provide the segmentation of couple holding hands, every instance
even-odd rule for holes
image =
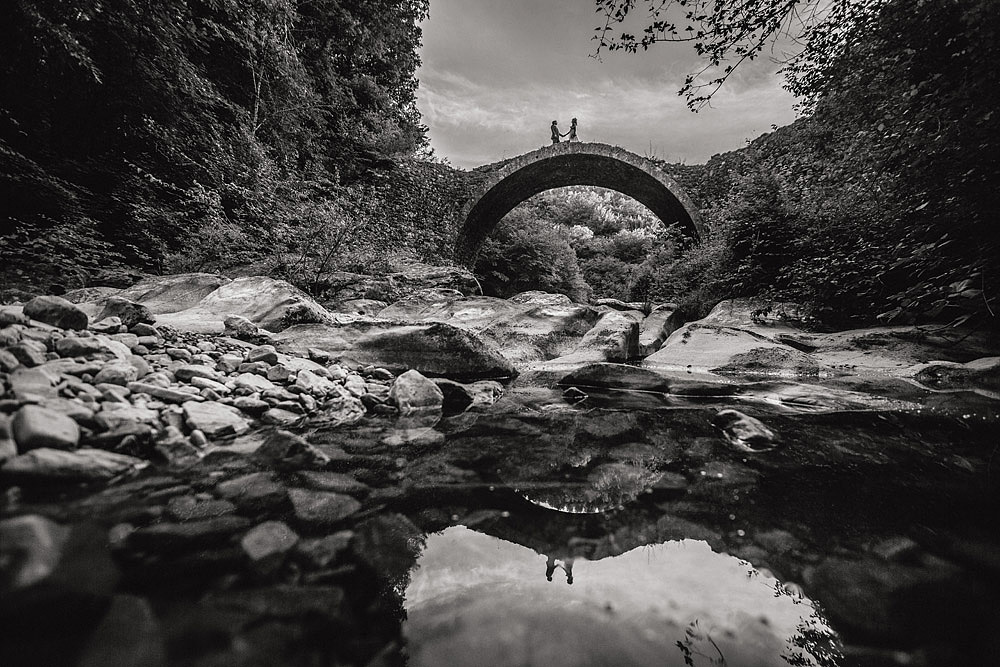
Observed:
[[[567,142],[579,141],[577,134],[577,118],[572,118],[571,125],[567,133],[561,134],[558,127],[556,120],[553,120],[551,126],[551,139],[553,144],[560,143],[560,138],[568,136]]]

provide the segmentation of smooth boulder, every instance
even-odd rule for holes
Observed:
[[[660,371],[678,370],[725,375],[815,376],[823,369],[822,365],[809,354],[782,341],[801,333],[780,317],[763,315],[765,308],[752,300],[740,299],[720,302],[704,319],[688,323],[673,332],[656,352],[647,357],[643,363],[645,367]]]
[[[157,320],[150,308],[140,303],[116,295],[107,298],[104,302],[104,309],[96,316],[97,321],[112,317],[120,318],[121,324],[128,328],[140,323],[152,324]]]
[[[349,323],[296,325],[277,334],[273,342],[279,351],[306,356],[310,348],[328,353],[333,361],[350,365],[373,365],[397,374],[413,368],[426,376],[438,376],[461,380],[515,377],[518,373],[509,361],[474,334],[444,323],[408,325],[376,320],[361,320]]]
[[[67,300],[57,296],[39,296],[30,300],[24,305],[23,314],[31,319],[64,329],[84,330],[89,326],[89,317],[85,311]]]
[[[159,315],[157,323],[171,325],[179,330],[201,333],[222,333],[225,329],[226,318],[235,315],[245,318],[257,326],[270,331],[280,331],[294,324],[327,322],[332,319],[330,313],[303,292],[286,281],[260,276],[237,278],[217,288],[191,307]]]
[[[187,273],[161,276],[151,276],[128,288],[117,292],[116,296],[143,304],[154,314],[158,314],[178,312],[195,306],[204,298],[220,287],[230,282],[230,278],[206,273]]]
[[[431,380],[414,370],[410,370],[398,376],[389,391],[389,398],[399,409],[402,414],[424,410],[440,410],[444,402],[444,394],[441,388]]]
[[[410,323],[441,322],[475,333],[516,365],[559,356],[570,351],[598,319],[598,312],[589,306],[573,303],[567,296],[535,292],[524,293],[508,299],[483,296],[465,296],[454,290],[429,289],[417,292],[383,309],[377,316],[381,319]]]

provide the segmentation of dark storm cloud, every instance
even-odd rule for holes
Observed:
[[[676,94],[686,74],[698,67],[694,53],[686,46],[664,45],[640,54],[605,53],[600,61],[589,56],[594,52],[593,28],[600,22],[591,0],[431,0],[430,19],[425,23],[418,100],[435,152],[460,167],[472,167],[528,151],[548,143],[548,125],[555,118],[565,130],[571,117],[579,118],[581,140],[616,144],[641,154],[650,154],[673,161],[703,162],[713,154],[739,148],[748,140],[794,119],[791,96],[781,89],[774,64],[763,60],[741,67],[708,108],[694,115]]]

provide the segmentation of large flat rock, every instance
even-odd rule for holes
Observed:
[[[725,375],[741,375],[816,376],[823,368],[822,364],[805,351],[814,347],[810,338],[783,319],[784,311],[779,310],[779,315],[773,315],[751,299],[737,299],[720,302],[704,319],[688,323],[677,329],[665,340],[657,351],[644,359],[643,366],[654,370],[673,371],[677,370]]]
[[[517,376],[517,372],[510,362],[475,334],[444,323],[418,324],[397,323],[383,320],[366,319],[347,323],[312,324],[295,325],[284,330],[275,337],[274,344],[280,351],[295,354],[307,354],[310,347],[329,353],[332,360],[355,365],[373,365],[386,368],[397,374],[413,368],[424,375],[462,379],[501,378]]]
[[[260,327],[272,331],[280,331],[294,324],[324,322],[333,319],[327,311],[302,291],[285,281],[259,276],[237,278],[217,288],[191,307],[181,310],[165,312],[157,317],[157,323],[170,325],[180,330],[201,333],[221,333],[224,329],[224,321],[227,316],[234,315],[243,317]]]
[[[592,328],[598,318],[598,311],[589,306],[575,303],[563,295],[540,293],[527,293],[508,299],[483,296],[463,296],[456,292],[435,289],[420,291],[385,308],[378,314],[378,318],[414,323],[441,322],[476,333],[518,367],[531,362],[561,356],[573,350],[582,336]]]
[[[172,313],[182,311],[195,306],[203,299],[217,289],[231,282],[229,278],[207,273],[187,273],[161,276],[150,276],[130,287],[117,292],[115,295],[144,305],[155,314]]]

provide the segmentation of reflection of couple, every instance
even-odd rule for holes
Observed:
[[[553,556],[548,556],[546,564],[546,579],[551,582],[555,570],[557,567],[561,567],[567,575],[567,583],[571,585],[573,582],[573,576],[572,572],[573,564],[573,558],[569,558],[564,560],[562,565],[557,566]]]
[[[555,144],[560,143],[560,138],[568,136],[567,142],[579,141],[577,134],[577,119],[573,118],[571,122],[570,130],[566,133],[560,133],[556,120],[553,120],[551,126],[551,135],[552,143]]]

